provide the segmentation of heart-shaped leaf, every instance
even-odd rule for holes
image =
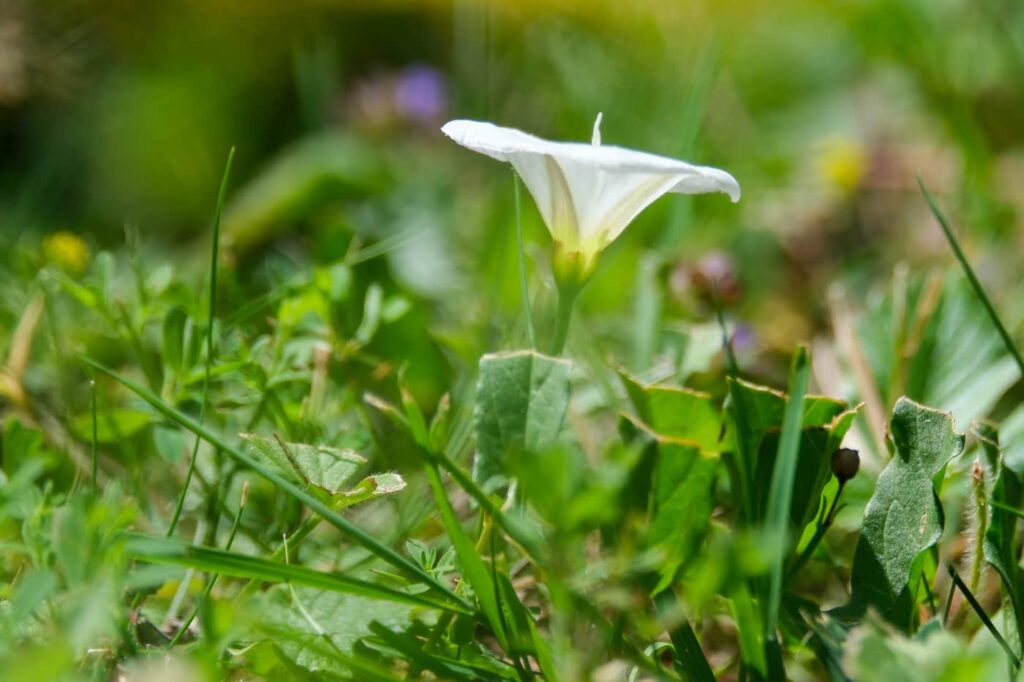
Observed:
[[[531,351],[516,351],[486,355],[481,358],[476,413],[477,454],[474,463],[474,478],[483,483],[506,473],[508,459],[524,452],[543,453],[555,445],[568,409],[570,386],[569,382],[570,362]]]

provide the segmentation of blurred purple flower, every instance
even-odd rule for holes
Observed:
[[[427,127],[432,127],[442,120],[448,108],[448,84],[445,75],[435,68],[424,64],[415,64],[395,72],[378,72],[358,81],[350,92],[346,104],[350,118],[358,126],[376,130],[386,130],[408,125]]]
[[[422,65],[413,65],[402,70],[398,76],[395,92],[396,107],[402,117],[413,122],[429,123],[440,119],[446,113],[448,102],[447,82],[443,74],[433,67]]]
[[[734,325],[731,341],[734,350],[738,352],[746,352],[754,349],[757,341],[756,333],[753,327],[746,323],[740,323]]]

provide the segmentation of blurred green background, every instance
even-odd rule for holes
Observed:
[[[915,176],[920,173],[952,213],[985,277],[1002,291],[1018,284],[1019,208],[1024,190],[1024,5],[1001,0],[706,1],[414,2],[248,1],[139,3],[126,1],[4,0],[0,8],[0,226],[7,241],[0,273],[13,289],[1,304],[0,327],[11,330],[25,306],[32,277],[46,261],[82,273],[100,250],[132,248],[203,277],[212,209],[227,150],[238,147],[225,221],[224,255],[236,278],[231,307],[284,281],[289,273],[336,261],[358,245],[378,244],[388,276],[420,304],[424,324],[469,362],[482,350],[523,344],[517,285],[512,179],[508,168],[455,147],[437,129],[448,118],[484,118],[556,139],[588,139],[595,115],[604,111],[604,140],[727,169],[740,180],[745,198],[735,208],[719,197],[670,197],[657,202],[610,250],[582,302],[592,330],[618,356],[649,367],[658,342],[615,337],[652,316],[664,321],[709,319],[708,282],[715,279],[755,350],[781,355],[830,327],[829,290],[858,302],[903,261],[917,274],[949,257],[918,191]],[[527,196],[523,206],[531,280],[542,311],[550,295],[545,284],[548,238]],[[636,303],[645,296],[657,297],[655,309]]]

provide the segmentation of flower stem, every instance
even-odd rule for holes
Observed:
[[[572,315],[574,303],[579,292],[579,288],[561,287],[557,288],[559,293],[555,332],[549,350],[549,355],[556,356],[561,354],[564,348]]]
[[[535,350],[537,346],[530,303],[526,269],[520,201],[520,191],[518,175],[513,172],[515,209],[519,270],[522,305],[530,348]]]
[[[803,551],[788,571],[786,578],[787,582],[791,581],[797,574],[813,553],[824,537],[834,520],[837,511],[838,503],[844,487],[845,483],[841,482],[827,512],[821,518],[814,534]]]

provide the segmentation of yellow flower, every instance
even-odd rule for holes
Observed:
[[[830,183],[845,192],[851,192],[859,186],[866,172],[867,161],[865,151],[862,145],[856,141],[848,139],[837,138],[829,140],[825,143],[820,163],[823,174]]]
[[[88,266],[90,259],[90,253],[87,244],[77,235],[67,231],[60,231],[46,237],[43,241],[42,246],[43,254],[48,262],[70,273],[77,274],[83,273]]]

